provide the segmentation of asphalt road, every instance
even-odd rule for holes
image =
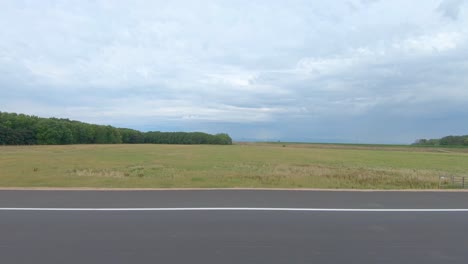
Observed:
[[[308,212],[286,211],[52,211],[13,211],[4,209],[9,207],[86,208],[147,208],[192,207],[356,208],[396,209],[401,208],[468,208],[468,193],[444,193],[432,192],[414,193],[392,192],[327,192],[285,191],[141,191],[137,192],[109,191],[101,192],[83,191],[0,191],[0,236],[0,263],[197,263],[468,263],[468,212]]]

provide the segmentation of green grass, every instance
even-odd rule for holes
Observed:
[[[166,188],[175,187],[252,187],[293,188],[340,188],[417,189],[438,188],[438,175],[468,175],[468,156],[467,149],[420,148],[404,146],[309,144],[271,143],[258,143],[227,146],[199,145],[84,145],[52,146],[10,146],[0,147],[0,186],[5,187],[158,187]]]

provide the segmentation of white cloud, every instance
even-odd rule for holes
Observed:
[[[437,52],[442,52],[451,50],[455,49],[461,45],[465,40],[465,34],[458,32],[442,32],[429,35],[424,35],[406,39],[398,43],[394,43],[394,47],[399,50],[412,54],[430,53]]]
[[[305,57],[300,59],[297,64],[295,70],[299,73],[305,74],[311,77],[317,77],[325,75],[338,75],[345,72],[354,70],[359,67],[372,67],[372,65],[385,62],[390,60],[393,61],[397,58],[424,57],[432,56],[466,46],[466,34],[459,32],[436,32],[431,34],[419,35],[389,42],[385,46],[371,47],[372,46],[354,48],[343,54],[339,54],[328,57]]]

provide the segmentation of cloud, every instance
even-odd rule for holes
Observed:
[[[89,122],[104,123],[150,130],[174,129],[213,132],[230,132],[236,138],[286,138],[304,140],[410,142],[416,137],[429,137],[461,130],[463,126],[454,124],[466,119],[467,113],[462,106],[468,103],[467,77],[468,63],[467,22],[463,16],[463,3],[459,1],[377,1],[317,2],[294,0],[287,4],[282,1],[205,1],[203,5],[185,1],[134,1],[131,5],[125,1],[102,1],[92,2],[73,1],[3,2],[0,11],[0,110],[48,116],[68,117]],[[436,128],[428,123],[436,117],[446,123],[445,128]]]
[[[454,20],[458,20],[461,12],[462,5],[466,3],[468,1],[464,0],[443,0],[437,8],[437,12],[438,10],[442,15],[446,17]]]
[[[381,1],[379,0],[361,0],[361,3],[366,4],[371,4]]]

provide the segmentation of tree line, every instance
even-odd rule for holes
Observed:
[[[232,140],[228,134],[222,133],[214,135],[200,132],[161,132],[157,131],[143,132],[137,130],[125,128],[118,128],[110,126],[91,124],[67,119],[51,118],[44,118],[21,114],[0,112],[0,145],[49,145],[82,144],[115,144],[126,143],[131,144],[142,143],[165,144],[211,144],[228,145],[232,144]]]
[[[412,145],[429,146],[468,146],[468,135],[464,135],[460,136],[448,136],[438,139],[419,139]]]

